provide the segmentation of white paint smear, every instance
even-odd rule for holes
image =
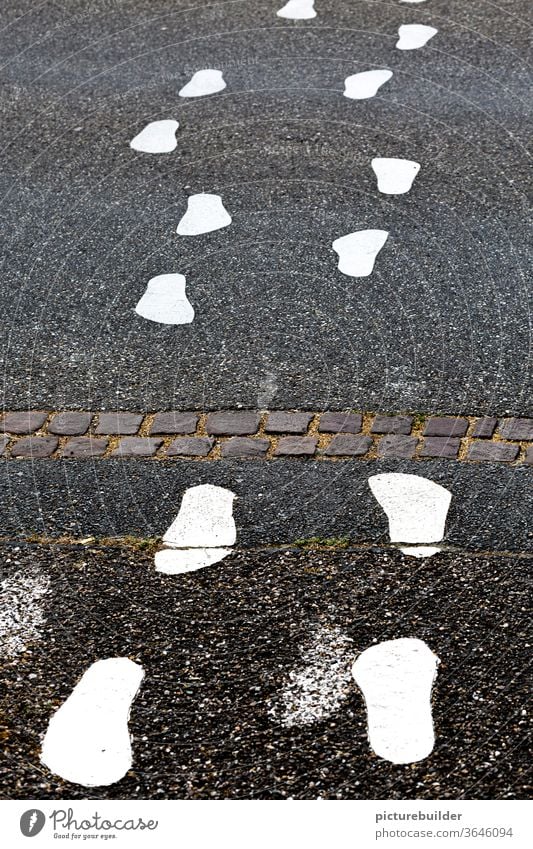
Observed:
[[[420,476],[400,473],[384,473],[369,477],[368,482],[372,493],[388,517],[390,538],[392,542],[407,543],[426,543],[439,542],[444,538],[446,518],[451,501],[451,492],[433,481]],[[426,557],[431,556],[439,551],[438,547],[419,545],[400,548],[405,553],[417,557]]]
[[[124,657],[96,661],[90,666],[74,689],[69,697],[51,718],[42,744],[41,761],[50,771],[68,781],[88,787],[110,785],[120,780],[131,767],[132,757],[128,721],[131,704],[138,690],[144,674],[141,666]]]
[[[0,585],[0,657],[11,658],[25,651],[29,645],[39,640],[44,619],[42,607],[42,599],[49,589],[49,578],[38,570],[34,570],[26,572],[17,571],[14,575],[3,580]]]
[[[362,653],[353,665],[352,674],[364,697],[367,710],[369,744],[377,756],[396,764],[412,763],[427,758],[434,746],[434,733],[431,708],[431,693],[439,659],[422,640],[412,638],[405,638],[383,642],[371,647]]]
[[[310,19],[315,18],[317,14],[314,8],[314,0],[290,0],[277,12],[277,16],[288,19],[299,20]]]
[[[378,190],[382,193],[391,195],[395,195],[407,193],[411,188],[415,178],[421,168],[418,162],[404,159],[392,158],[373,158],[371,164],[373,169],[377,177],[378,183]]]
[[[212,94],[220,91],[226,88],[226,84],[223,78],[223,72],[215,69],[203,69],[195,73],[191,79],[179,92],[179,96],[184,97],[199,97]]]
[[[348,696],[352,685],[350,669],[353,652],[352,640],[344,635],[338,627],[319,626],[311,636],[309,645],[302,653],[302,664],[298,669],[290,673],[289,682],[282,692],[280,700],[270,708],[269,713],[279,718],[282,724],[286,727],[308,725],[325,719],[334,713]]]
[[[332,247],[339,256],[338,269],[344,274],[355,277],[366,277],[372,273],[377,255],[384,245],[388,237],[388,232],[383,230],[371,229],[353,232],[332,242]]]
[[[380,69],[361,72],[350,76],[345,79],[345,85],[344,96],[351,99],[366,99],[374,97],[381,86],[385,84],[393,75],[392,71],[384,69]]]
[[[178,224],[177,233],[186,236],[202,234],[226,227],[231,224],[231,217],[224,207],[220,196],[216,194],[202,193],[193,195],[188,198],[188,204],[186,212]]]
[[[400,2],[407,3],[417,3],[426,2],[426,0],[400,0]]]
[[[236,528],[232,513],[235,494],[227,489],[209,484],[188,488],[183,496],[178,515],[163,537],[163,543],[169,546],[179,548],[205,548],[235,545],[236,539]]]
[[[395,46],[401,50],[411,50],[423,47],[438,31],[436,28],[430,26],[418,24],[408,24],[400,26],[398,31],[399,39]]]
[[[201,548],[195,549],[191,548],[189,549],[163,549],[155,554],[155,565],[156,571],[166,574],[180,574],[201,569],[211,565],[222,560],[232,552],[232,549],[226,548]]]
[[[194,316],[194,310],[185,293],[186,279],[182,274],[164,274],[154,277],[149,281],[145,292],[137,304],[135,312],[142,317],[151,321],[171,325],[178,325],[192,323]]]
[[[174,120],[160,120],[148,124],[130,143],[130,147],[138,151],[149,153],[165,153],[173,151],[176,147],[177,143],[175,134],[179,126],[178,122]]]

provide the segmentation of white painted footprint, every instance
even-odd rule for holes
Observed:
[[[380,643],[366,650],[359,656],[352,668],[352,674],[365,699],[367,714],[369,743],[376,755],[395,764],[406,764],[423,760],[432,752],[435,741],[431,707],[431,693],[437,670],[439,659],[422,640],[414,638],[403,638]]]
[[[378,190],[382,193],[392,195],[397,195],[409,192],[420,169],[420,165],[418,162],[404,159],[392,158],[375,158],[371,160],[371,165],[376,175],[378,183]]]
[[[311,19],[317,16],[317,14],[314,8],[314,0],[290,0],[277,12],[277,16],[288,19],[299,20]]]
[[[163,543],[167,548],[155,554],[155,563],[156,571],[168,574],[177,574],[197,570],[220,561],[232,552],[230,547],[236,543],[236,527],[232,512],[235,493],[221,487],[206,484],[187,489],[183,496],[178,515],[163,537]]]
[[[377,69],[362,72],[348,76],[345,80],[345,89],[343,93],[345,97],[358,100],[371,98],[375,96],[380,88],[393,77],[393,72],[385,69]]]
[[[224,207],[221,197],[217,194],[199,193],[189,197],[187,209],[179,223],[176,232],[180,235],[188,236],[202,234],[226,227],[231,224],[232,218]]]
[[[125,657],[103,659],[92,664],[75,687],[69,697],[51,718],[42,744],[41,761],[51,772],[66,780],[86,787],[107,786],[120,780],[130,768],[132,763],[131,743],[128,726],[130,708],[144,675],[142,667]]]
[[[38,570],[33,570],[28,572],[18,571],[14,575],[3,580],[0,585],[0,657],[13,657],[25,651],[28,645],[40,639],[41,627],[44,622],[44,617],[41,600],[49,588],[49,578]]]
[[[179,325],[191,323],[194,317],[194,310],[187,298],[185,290],[186,284],[186,278],[180,274],[163,274],[153,278],[148,282],[146,290],[137,304],[135,311],[139,316],[154,322],[171,325]]]
[[[134,137],[130,143],[130,147],[135,150],[148,153],[166,153],[171,152],[177,147],[176,132],[179,126],[178,122],[174,120],[160,120],[148,124],[139,134]]]
[[[420,476],[400,473],[385,473],[371,476],[367,482],[374,496],[385,512],[389,521],[390,541],[400,543],[421,543],[421,545],[401,546],[401,552],[416,557],[429,557],[439,552],[440,548],[426,544],[442,541],[445,531],[445,524],[452,496],[448,490],[433,481]]]
[[[408,24],[400,26],[398,31],[399,39],[395,45],[398,50],[412,50],[421,48],[439,31],[435,28],[430,26],[418,24]]]
[[[377,256],[388,238],[388,231],[373,229],[357,231],[335,240],[331,246],[339,256],[338,269],[344,274],[354,277],[366,277],[372,273]]]
[[[203,69],[196,72],[191,79],[179,92],[179,97],[190,98],[205,96],[216,93],[226,88],[226,83],[224,80],[222,71],[215,69]]]
[[[353,641],[349,638],[337,627],[327,627],[322,625],[312,634],[309,645],[302,653],[302,664],[295,670],[290,673],[289,682],[281,693],[281,698],[269,709],[269,713],[279,717],[282,725],[287,727],[308,725],[327,718],[337,711],[344,700],[349,696],[352,685],[350,670],[353,653]]]

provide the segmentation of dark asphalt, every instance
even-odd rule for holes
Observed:
[[[3,798],[202,798],[481,799],[526,798],[530,790],[531,766],[527,748],[527,575],[532,559],[440,555],[421,563],[395,552],[339,553],[252,553],[235,555],[216,566],[185,576],[168,578],[154,573],[151,555],[125,548],[93,550],[76,547],[3,547],[1,575],[38,568],[50,575],[52,587],[45,605],[46,622],[41,637],[16,661],[3,663],[2,738],[5,753],[0,770]],[[353,640],[354,657],[374,642],[412,635],[424,640],[442,660],[432,698],[437,743],[431,756],[416,765],[393,766],[372,755],[367,744],[363,701],[356,687],[333,716],[307,728],[285,728],[267,711],[308,644],[310,631],[318,624],[338,627]],[[56,779],[38,763],[40,741],[50,717],[92,661],[111,656],[127,656],[144,666],[145,678],[130,714],[134,756],[133,770],[111,788],[85,789]]]
[[[453,495],[447,521],[444,544],[466,551],[532,552],[533,548],[531,468],[435,461],[418,462],[386,460],[328,462],[284,459],[278,461],[166,462],[144,461],[45,461],[4,462],[0,469],[0,526],[3,537],[50,536],[110,536],[161,537],[176,516],[186,487],[209,483],[229,488],[237,495],[234,510],[240,547],[290,544],[299,539],[314,537],[328,538],[348,536],[353,544],[389,543],[387,518],[369,490],[368,476],[391,471],[422,475],[446,487]]]
[[[232,407],[405,409],[452,412],[531,413],[531,288],[528,282],[528,176],[525,146],[529,137],[528,0],[434,0],[416,7],[391,1],[317,0],[317,19],[295,23],[275,17],[282,0],[245,0],[190,8],[186,0],[73,1],[63,5],[18,0],[2,7],[0,121],[3,134],[0,219],[8,234],[1,281],[3,401],[7,407],[202,408]],[[196,317],[191,326],[165,327],[140,319],[133,311],[150,277],[167,272],[184,273]],[[330,242],[356,228],[386,228],[391,234],[371,277],[357,280],[339,274]],[[189,193],[218,192],[234,219],[231,228],[187,240],[174,234]],[[422,169],[409,195],[394,197],[378,194],[370,164],[372,156],[396,156],[419,160]],[[178,147],[173,154],[152,156],[131,151],[128,142],[150,120],[169,117],[179,120]],[[395,75],[374,99],[355,102],[342,97],[344,77],[372,67],[389,67]],[[223,69],[228,88],[220,95],[186,102],[177,93],[193,72],[206,66]],[[410,22],[430,23],[440,31],[426,47],[413,51],[394,50],[398,25]]]

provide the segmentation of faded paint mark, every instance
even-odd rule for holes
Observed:
[[[130,707],[144,676],[142,667],[125,657],[98,660],[90,666],[67,699],[51,718],[42,744],[41,761],[50,771],[68,781],[87,787],[106,786],[119,781],[132,766],[131,742],[128,727]]]
[[[357,231],[335,240],[331,246],[339,256],[338,269],[344,274],[355,277],[366,277],[372,273],[377,256],[387,240],[388,236],[388,231],[373,229]]]
[[[378,190],[382,193],[392,195],[403,194],[409,192],[420,169],[420,165],[418,162],[404,159],[392,158],[375,158],[371,160],[371,165],[376,175],[378,182]]]
[[[374,97],[378,91],[393,75],[392,71],[385,69],[379,69],[362,72],[349,76],[345,80],[345,85],[344,96],[351,99],[366,99]]]
[[[259,392],[257,396],[257,405],[260,410],[267,410],[270,404],[275,397],[278,389],[278,386],[276,380],[276,374],[271,371],[267,371],[259,386]]]
[[[421,48],[439,31],[435,28],[430,26],[418,24],[408,24],[400,26],[398,31],[399,39],[395,46],[400,50],[412,50]]]
[[[302,653],[302,662],[300,667],[289,674],[289,682],[282,692],[280,698],[273,703],[269,710],[270,714],[278,719],[285,727],[308,725],[325,719],[337,711],[344,700],[348,697],[352,684],[350,669],[354,651],[352,641],[337,626],[331,627],[320,625],[311,633],[308,646]]]
[[[44,623],[44,616],[42,608],[42,598],[49,591],[49,577],[36,569],[27,572],[17,571],[14,575],[3,580],[0,585],[0,657],[13,657],[24,652],[29,645],[39,640],[41,635],[41,627]]]
[[[151,321],[171,325],[178,325],[191,323],[194,318],[194,310],[187,298],[185,290],[186,278],[180,274],[163,274],[153,278],[148,282],[146,290],[135,308],[135,312],[142,317]]]
[[[377,756],[396,764],[413,763],[424,759],[432,752],[435,742],[431,706],[431,691],[436,676],[439,659],[422,640],[412,638],[404,638],[383,642],[369,648],[361,654],[352,667],[352,674],[364,697],[367,711],[369,744]]]
[[[290,0],[277,12],[277,16],[288,19],[301,20],[316,18],[317,14],[314,8],[314,0]]]
[[[424,543],[440,542],[444,536],[446,519],[452,496],[448,490],[431,480],[416,475],[397,473],[384,473],[369,477],[368,483],[374,496],[385,512],[389,521],[390,541],[400,543]],[[424,545],[401,547],[402,552],[417,557],[429,557],[438,552],[440,548]]]
[[[187,236],[202,234],[226,227],[231,224],[232,218],[224,207],[220,196],[216,194],[200,193],[189,197],[186,212],[179,222],[176,232],[180,235]]]
[[[189,98],[205,96],[216,93],[226,88],[226,84],[223,78],[223,72],[216,69],[203,69],[196,72],[191,79],[179,92],[179,97]]]
[[[178,122],[174,120],[160,120],[148,124],[139,134],[134,137],[130,143],[130,147],[135,150],[148,153],[167,153],[172,151],[177,147],[176,132],[179,126]]]

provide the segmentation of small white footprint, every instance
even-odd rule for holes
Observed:
[[[174,120],[160,120],[148,124],[139,134],[134,137],[130,143],[130,147],[135,150],[148,153],[166,153],[171,152],[177,147],[176,132],[179,126],[178,122]]]
[[[398,31],[399,39],[395,45],[398,50],[412,50],[421,48],[439,31],[435,28],[430,26],[418,24],[409,24],[400,26]]]
[[[180,274],[163,274],[153,278],[148,282],[146,290],[137,304],[135,312],[142,317],[154,322],[171,325],[178,325],[192,323],[194,316],[194,310],[187,298],[185,290],[186,284],[186,278]]]
[[[191,79],[179,92],[180,97],[188,98],[199,97],[216,93],[226,88],[226,83],[223,78],[223,72],[215,69],[203,69],[195,73]]]
[[[364,697],[367,710],[369,744],[377,756],[396,764],[403,764],[417,762],[427,757],[433,749],[435,742],[431,706],[431,693],[437,670],[438,658],[423,641],[415,638],[403,638],[384,642],[369,648],[362,653],[352,667],[352,674]]]
[[[66,780],[86,787],[107,786],[120,780],[130,768],[132,763],[131,743],[128,726],[130,708],[144,675],[142,667],[125,657],[99,660],[90,666],[67,699],[51,718],[42,744],[41,761],[50,771]]]
[[[314,0],[290,0],[277,12],[277,16],[288,19],[298,20],[311,19],[317,16],[317,14],[314,8]]]
[[[388,231],[373,229],[357,231],[337,239],[332,243],[332,247],[339,256],[338,269],[344,274],[354,277],[366,277],[372,273],[377,256],[388,238]]]
[[[179,235],[188,236],[202,234],[226,227],[231,224],[232,218],[224,207],[221,197],[217,194],[199,193],[189,197],[187,209],[180,221],[176,231]]]
[[[187,489],[183,496],[178,515],[163,537],[163,543],[167,548],[156,553],[155,558],[156,571],[168,574],[177,574],[200,569],[224,559],[232,550],[226,546],[233,546],[236,541],[236,527],[232,512],[235,494],[229,490],[216,486],[206,484]]]
[[[371,160],[371,165],[377,177],[378,183],[378,190],[382,193],[392,195],[403,194],[409,192],[420,169],[420,163],[404,159],[392,158],[375,158]]]
[[[374,97],[379,89],[393,76],[393,72],[386,69],[376,69],[362,72],[349,76],[345,80],[345,85],[344,96],[351,99],[368,99]]]
[[[426,544],[441,541],[444,536],[446,519],[452,497],[449,491],[433,481],[420,476],[400,473],[384,473],[369,477],[368,484],[374,496],[385,512],[389,521],[390,541],[400,543],[421,543],[421,545],[401,546],[401,552],[416,557],[429,557],[439,552],[440,548]]]

